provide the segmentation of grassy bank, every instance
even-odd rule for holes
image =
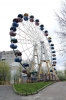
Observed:
[[[18,84],[14,84],[14,87],[17,92],[20,93],[28,94],[29,93],[38,92],[36,91],[42,88],[47,85],[51,84],[53,82],[38,82],[36,83],[26,83]]]

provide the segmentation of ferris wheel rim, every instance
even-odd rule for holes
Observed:
[[[39,44],[41,42],[39,38],[36,37],[36,38],[33,37],[32,34],[28,34],[26,33],[30,39],[31,41],[31,44],[33,42],[33,46],[36,44],[36,39],[39,41]],[[41,31],[44,33],[46,31],[47,34],[47,31],[46,30],[44,31],[43,27],[44,28],[44,25],[41,24],[39,24],[39,20],[38,19],[34,20],[34,23],[35,23],[35,21],[37,21],[37,25],[39,24],[41,26]],[[23,20],[25,20],[26,21],[27,20],[27,21],[30,21],[30,18],[28,18],[28,16],[26,16],[24,17],[25,19],[22,19],[22,23],[24,25]],[[25,33],[26,32],[20,29],[20,27],[18,27],[20,31],[20,30]],[[31,40],[31,37],[34,38],[33,40]],[[51,42],[49,38],[49,43],[48,44]],[[21,18],[23,18],[23,16],[21,16]],[[30,31],[30,30],[27,30],[27,31]],[[48,41],[48,38],[47,38],[47,41]],[[21,52],[24,52],[25,50]],[[27,39],[28,42],[28,39]],[[18,33],[17,34],[18,35]],[[30,36],[31,35],[31,37]],[[24,37],[24,38],[26,38]],[[29,48],[27,50],[29,49]],[[20,17],[19,18],[20,18]],[[33,20],[32,20],[33,21]],[[38,27],[38,26],[37,26]],[[13,28],[13,27],[12,27]],[[37,33],[36,33],[37,34]],[[35,35],[35,34],[34,34]],[[21,35],[20,35],[21,36]],[[39,37],[39,36],[38,36]],[[46,36],[47,37],[47,36]],[[34,40],[35,39],[35,40]],[[21,41],[21,40],[20,40]],[[38,43],[38,42],[37,42]]]

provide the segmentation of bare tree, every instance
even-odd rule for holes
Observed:
[[[56,15],[57,21],[59,25],[59,30],[60,28],[59,32],[57,32],[60,39],[60,43],[61,47],[60,51],[63,53],[63,57],[66,53],[66,0],[65,0],[61,2],[61,6],[60,13],[61,14],[55,13]]]

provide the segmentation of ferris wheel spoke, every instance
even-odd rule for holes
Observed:
[[[27,28],[27,32],[25,32],[26,33],[26,35],[28,35],[31,36],[32,39],[34,38],[34,40],[39,39],[39,35],[38,34],[36,34],[37,33],[37,30],[35,30],[35,32],[34,32],[34,29],[31,30],[31,32],[28,30],[29,28]],[[26,29],[27,25],[24,24],[24,23],[22,23],[24,27],[25,26],[25,29]],[[29,26],[30,28],[32,28],[32,26]],[[35,35],[33,33],[35,33]],[[32,36],[31,34],[33,34]],[[30,34],[27,34],[30,33]],[[28,33],[27,32],[28,32]]]
[[[31,24],[32,34],[36,37],[38,37],[38,33],[36,28],[35,26],[34,28],[35,24]]]
[[[22,52],[26,51],[33,47],[32,45],[32,47],[26,49],[22,49],[24,50],[20,52]]]
[[[35,38],[37,34],[36,33],[37,31],[34,31],[34,29],[32,28],[32,26],[29,24],[29,26],[24,24],[24,23],[22,23],[25,28],[28,31],[28,33],[30,33],[31,37]],[[31,28],[31,30],[30,29]],[[27,27],[28,26],[28,27]],[[35,33],[35,34],[34,34]]]
[[[27,47],[27,44],[26,46],[28,51],[29,51],[30,55],[34,55],[32,54],[30,54],[32,53],[28,50],[31,49]],[[25,41],[27,39],[25,36]],[[33,40],[33,42],[34,42],[34,41]]]
[[[21,37],[22,39],[19,40],[24,40],[25,38],[25,36],[21,36],[23,35],[17,33],[17,35]],[[32,43],[32,40],[27,38],[26,40],[29,42],[30,40]]]
[[[27,49],[25,49],[23,48],[23,44],[21,40],[19,39],[23,49],[22,53],[23,52],[24,52],[28,50],[33,47],[33,45],[30,47],[28,48],[27,46]],[[28,43],[23,43],[26,44],[30,44]]]
[[[23,38],[24,39],[19,39],[23,42],[22,43],[25,43],[25,41],[27,42],[26,45],[27,43],[30,44],[31,43],[32,45],[35,41],[36,43],[36,41],[33,40],[33,42],[30,38],[30,41],[26,36],[26,38],[20,34],[16,34]],[[39,42],[37,38],[37,43],[38,45],[40,42],[40,40]],[[19,31],[19,33],[20,33],[20,32]],[[24,40],[24,41],[23,41],[23,40]]]
[[[35,41],[33,36],[33,38],[32,39],[31,35],[26,32],[25,32],[20,28],[19,28],[21,31],[25,33],[25,36],[26,34],[29,39],[30,37],[30,40]]]
[[[32,46],[28,48],[26,44],[27,49],[24,48],[22,42],[21,43],[23,51],[20,51],[23,53],[24,52],[28,59],[29,57],[26,53],[26,51],[29,51],[30,54],[33,55],[30,53],[29,49],[33,48],[33,44]]]
[[[28,28],[30,24],[31,27],[30,27],[33,33],[33,35],[36,35],[34,36],[38,35],[37,32],[35,25],[35,23],[31,23],[29,22]]]
[[[27,31],[32,33],[30,34],[33,36],[37,35],[36,34],[36,30],[35,32],[33,28],[32,29],[32,24],[31,26],[28,20],[28,24],[24,24],[24,23],[22,24],[26,27],[24,28],[27,28]],[[34,33],[35,33],[35,34],[34,35]]]
[[[27,36],[26,40],[28,44],[29,43],[33,43],[37,41],[34,40],[30,40],[32,39]],[[17,33],[17,35],[21,37],[20,40],[25,40],[25,36],[21,36],[23,35]]]
[[[33,33],[32,35],[33,31],[34,30],[31,30],[23,23],[22,23],[24,28],[28,33],[27,34],[31,36],[33,39],[34,37]],[[30,25],[29,27],[31,27]]]
[[[25,38],[23,39],[19,39],[18,37],[18,42],[19,44],[21,40],[22,42],[22,44],[33,44],[33,42],[29,40],[25,40]]]

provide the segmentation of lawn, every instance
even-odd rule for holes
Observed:
[[[26,83],[18,84],[14,84],[14,87],[17,92],[20,93],[28,94],[29,93],[37,92],[37,90],[41,89],[43,87],[52,83],[53,82],[37,82],[35,83]]]

